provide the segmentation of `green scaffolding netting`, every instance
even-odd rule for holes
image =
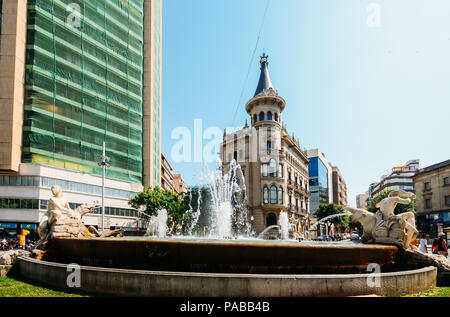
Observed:
[[[98,164],[98,157],[102,151],[102,142],[106,142],[107,154],[111,159],[111,167],[106,170],[107,177],[142,183],[142,122],[143,86],[143,0],[28,0],[28,7],[25,106],[23,148],[23,161],[27,163],[39,163],[89,173],[101,175],[102,171]]]

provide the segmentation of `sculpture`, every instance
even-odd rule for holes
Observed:
[[[87,228],[82,221],[83,216],[89,213],[95,212],[94,208],[97,204],[84,204],[74,210],[71,209],[68,203],[63,196],[61,187],[55,185],[51,187],[52,194],[55,196],[49,199],[48,210],[41,219],[38,229],[38,232],[40,239],[34,248],[43,250],[51,239],[61,237],[73,238],[86,237],[97,237],[104,238],[114,236],[120,236],[125,230],[106,230],[102,232],[97,231],[95,227],[91,226]]]
[[[400,190],[391,192],[388,197],[384,199],[375,206],[380,209],[376,214],[368,212],[367,210],[355,208],[350,206],[344,208],[353,214],[352,219],[361,223],[364,229],[364,233],[362,239],[363,243],[383,243],[400,245],[407,249],[413,249],[417,248],[412,243],[418,234],[415,224],[415,217],[413,213],[408,212],[397,215],[393,214],[397,204],[409,204],[415,198],[414,194]]]

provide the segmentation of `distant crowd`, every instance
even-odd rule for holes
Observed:
[[[0,243],[0,251],[5,251],[17,249],[21,249],[29,251],[31,251],[37,241],[35,238],[30,238],[26,239],[24,243],[23,242],[21,243],[20,239],[14,236],[15,237],[5,237],[1,238]]]

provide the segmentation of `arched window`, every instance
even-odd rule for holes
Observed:
[[[276,177],[277,169],[277,165],[275,160],[273,159],[271,159],[269,163],[269,173],[270,177]]]
[[[268,227],[272,226],[277,225],[277,218],[275,214],[273,213],[269,213],[266,218],[267,227]]]
[[[264,112],[261,112],[259,116],[259,121],[264,121],[265,120],[265,116]]]
[[[275,116],[275,121],[279,122],[278,121],[278,113],[275,113],[274,118]]]
[[[267,114],[267,120],[272,120],[273,119],[272,112],[269,111]]]
[[[278,199],[279,203],[277,204],[282,205],[284,204],[283,192],[283,188],[281,186],[278,191]]]
[[[253,122],[254,124],[257,123],[257,116],[255,113],[253,117]]]
[[[263,203],[265,204],[269,204],[269,192],[267,187],[264,187],[263,194]]]
[[[276,186],[272,186],[270,189],[270,203],[274,205],[278,204],[277,203],[277,188]]]

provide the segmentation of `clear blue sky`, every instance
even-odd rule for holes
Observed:
[[[309,149],[319,148],[331,163],[339,167],[349,189],[349,204],[355,205],[355,196],[366,191],[369,184],[376,181],[392,167],[401,165],[411,159],[420,159],[422,168],[450,158],[450,0],[425,1],[421,0],[271,0],[260,40],[247,83],[244,83],[266,6],[266,0],[163,0],[163,151],[171,161],[170,152],[177,140],[170,139],[173,128],[184,127],[194,131],[194,119],[203,119],[203,128],[214,126],[223,129],[232,126],[242,127],[247,117],[244,104],[254,95],[259,75],[259,55],[265,50],[269,56],[269,68],[273,84],[288,104],[281,118],[300,140],[301,146]],[[196,184],[201,163],[173,163],[174,171],[182,173],[188,185]],[[371,3],[379,4],[382,25],[378,28],[369,28],[367,7]],[[238,103],[243,87],[244,91],[242,102]],[[238,111],[233,125],[233,119],[237,105]]]

